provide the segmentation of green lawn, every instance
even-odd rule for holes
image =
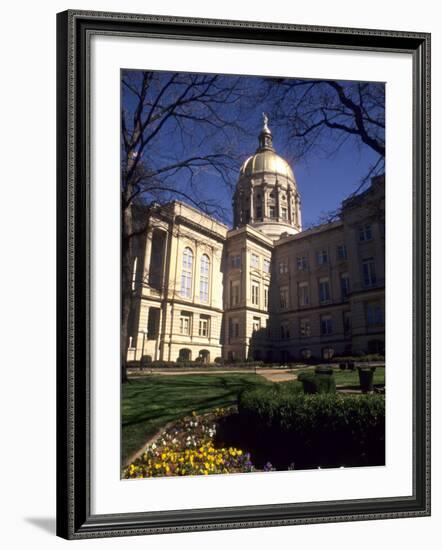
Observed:
[[[236,404],[238,392],[246,388],[257,385],[270,384],[263,377],[252,374],[233,374],[197,374],[172,376],[152,375],[130,379],[128,383],[123,384],[122,391],[122,456],[123,464],[134,453],[138,451],[146,441],[168,422],[182,418],[192,412],[203,413],[218,407],[226,407]]]
[[[354,386],[359,387],[359,377],[357,369],[353,371],[336,369],[334,373],[335,379],[337,385]],[[385,367],[377,367],[374,373],[374,384],[385,384]]]

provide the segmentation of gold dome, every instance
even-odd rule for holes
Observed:
[[[276,175],[283,176],[289,179],[293,182],[295,182],[294,174],[288,162],[271,150],[266,149],[257,152],[256,154],[248,158],[243,164],[240,170],[240,176],[252,176],[261,173],[270,173]]]

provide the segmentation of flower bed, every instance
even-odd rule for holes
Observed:
[[[255,471],[255,469],[250,459],[250,455],[235,447],[215,448],[214,439],[217,429],[217,420],[230,412],[225,409],[217,409],[213,412],[200,416],[193,413],[191,417],[184,418],[161,433],[159,437],[153,443],[148,446],[142,456],[137,459],[126,467],[123,472],[123,478],[127,479],[170,476],[224,474]]]

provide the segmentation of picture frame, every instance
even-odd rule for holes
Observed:
[[[228,529],[425,516],[430,514],[430,143],[430,35],[425,33],[324,27],[274,23],[214,20],[151,15],[109,13],[69,10],[57,15],[57,354],[57,535],[67,539],[123,536],[205,530]],[[200,43],[244,44],[361,52],[382,52],[392,55],[406,54],[412,57],[413,149],[412,155],[413,217],[413,301],[412,446],[412,494],[374,498],[259,504],[180,509],[94,514],[91,505],[91,419],[94,396],[91,390],[92,363],[91,346],[91,226],[94,214],[90,198],[92,182],[90,166],[91,145],[90,122],[91,112],[90,81],[92,36],[159,38],[166,41],[191,40]]]

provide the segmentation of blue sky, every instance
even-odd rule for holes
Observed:
[[[222,206],[229,214],[222,219],[229,224],[231,211],[232,189],[235,184],[240,164],[257,150],[259,132],[262,127],[262,112],[271,113],[274,106],[271,99],[259,93],[263,85],[262,77],[240,77],[223,75],[221,85],[235,82],[238,88],[237,101],[216,106],[218,115],[241,126],[241,131],[227,129],[225,133],[213,131],[208,138],[205,130],[193,124],[182,134],[174,121],[164,125],[160,133],[145,153],[150,165],[156,167],[196,154],[209,154],[215,151],[230,151],[235,157],[234,170],[229,174],[229,187],[214,168],[208,167],[201,168],[194,175],[194,186],[189,185],[187,172],[182,170],[173,174],[168,174],[168,183],[172,187],[191,193],[199,199],[208,199]],[[289,140],[286,128],[270,118],[269,126],[273,134],[273,142],[277,153],[289,161],[294,171],[302,201],[303,226],[309,226],[319,222],[323,213],[335,210],[344,198],[356,190],[360,182],[378,158],[376,153],[366,146],[362,146],[349,138],[334,155],[329,155],[335,137],[330,136],[330,143],[325,142],[322,147],[301,158],[297,158],[295,144]],[[122,86],[122,108],[131,115],[135,105],[133,95]],[[128,74],[137,81],[140,71],[123,71],[122,76],[126,79]],[[160,85],[173,73],[155,73]],[[171,192],[169,198],[183,198]],[[255,100],[260,94],[262,99]]]

